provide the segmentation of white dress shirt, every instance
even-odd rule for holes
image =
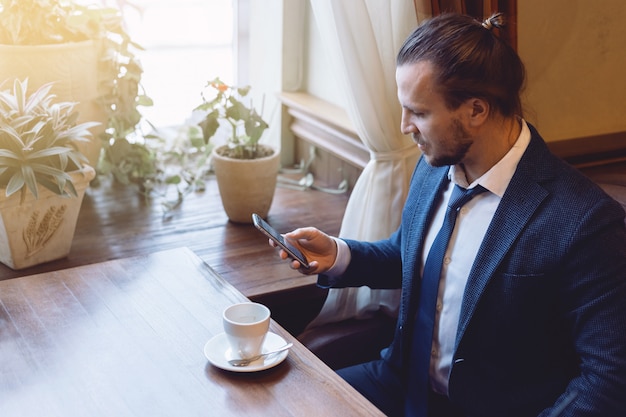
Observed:
[[[465,188],[472,188],[479,184],[488,190],[472,199],[461,208],[444,259],[438,294],[430,369],[431,384],[434,391],[443,394],[447,394],[449,373],[451,368],[460,313],[466,283],[476,255],[486,233],[487,229],[522,156],[530,141],[530,132],[526,122],[521,120],[522,130],[515,144],[503,158],[487,172],[469,185],[460,166],[452,166],[448,175],[451,181],[435,209],[436,211],[425,239],[422,256],[422,270],[430,248],[443,222],[447,204],[455,184]],[[346,243],[340,239],[336,239],[338,252],[334,266],[326,273],[331,276],[339,276],[345,271],[350,261],[350,251]]]

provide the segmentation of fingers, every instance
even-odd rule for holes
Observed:
[[[280,257],[282,260],[286,260],[291,258],[289,254],[284,250],[279,248],[278,253]],[[293,268],[294,269],[298,269],[300,266],[299,262],[295,260],[292,259],[293,262],[297,262],[298,264],[299,265]],[[278,247],[274,242],[270,242],[270,245],[276,248],[278,248]]]
[[[312,261],[320,257],[326,258],[329,248],[334,249],[334,240],[318,229],[314,227],[301,227],[283,235],[287,241],[295,246],[303,253],[305,257],[311,261],[308,268],[306,268],[296,260],[293,259],[285,250],[281,249],[275,242],[270,239],[269,243],[272,247],[280,249],[278,251],[280,259],[289,261],[289,267],[303,274],[308,275],[316,274],[323,270],[319,261],[320,260]],[[327,264],[326,260],[322,263]]]
[[[279,255],[282,260],[285,260],[290,258],[289,254],[285,251],[282,249],[279,250]]]
[[[299,228],[285,234],[284,236],[289,239],[297,241],[302,239],[305,240],[312,240],[321,233],[319,230],[313,227],[302,227],[304,228]]]
[[[300,263],[300,262],[296,260],[292,260],[290,263],[290,268],[296,270],[302,274],[306,275],[310,275],[317,274],[317,270],[319,265],[317,261],[313,261],[309,263],[309,267],[307,268],[303,267]]]

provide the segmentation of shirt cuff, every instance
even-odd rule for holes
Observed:
[[[351,255],[350,248],[344,240],[338,238],[332,237],[336,244],[337,248],[337,255],[334,263],[329,270],[324,273],[326,275],[331,278],[339,277],[345,272],[351,260]]]

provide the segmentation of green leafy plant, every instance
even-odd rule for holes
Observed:
[[[218,77],[207,83],[202,95],[203,103],[194,110],[207,112],[199,124],[202,129],[204,139],[206,144],[215,135],[221,125],[225,125],[229,131],[227,142],[227,147],[220,148],[222,154],[231,158],[244,159],[253,159],[265,156],[272,152],[258,145],[263,133],[269,126],[254,108],[251,102],[246,103],[246,99],[250,91],[250,86],[242,87],[231,86],[224,83]]]
[[[142,67],[136,55],[143,48],[132,40],[123,25],[123,20],[119,10],[111,7],[87,6],[71,0],[0,0],[0,43],[12,45],[42,45],[93,40],[99,43],[99,69],[98,80],[99,102],[107,114],[108,122],[102,138],[106,173],[112,173],[124,182],[132,182],[125,176],[129,174],[142,176],[150,174],[150,153],[139,140],[135,145],[132,135],[138,130],[142,117],[139,107],[153,105],[152,101],[141,88]],[[133,148],[134,154],[117,152],[121,149],[125,150],[129,147]]]
[[[151,159],[150,163],[154,170],[148,175],[143,175],[142,188],[148,194],[162,197],[162,204],[167,212],[181,204],[186,194],[194,191],[202,191],[205,187],[205,182],[211,170],[210,157],[215,145],[211,141],[218,133],[220,126],[224,128],[227,145],[216,148],[216,152],[238,159],[252,159],[270,155],[275,151],[271,148],[260,145],[259,141],[268,125],[256,111],[252,105],[246,102],[251,87],[241,88],[230,86],[217,78],[207,83],[202,94],[203,103],[192,110],[191,118],[176,129],[167,129],[155,130],[154,134],[146,136],[146,143],[144,149],[148,150]],[[120,149],[120,153],[133,154],[133,148]]]
[[[21,191],[22,202],[28,190],[38,198],[38,184],[59,195],[66,196],[78,196],[69,172],[78,170],[87,159],[78,149],[75,142],[87,140],[91,134],[88,129],[98,124],[93,121],[76,125],[77,113],[73,112],[75,104],[67,102],[54,102],[55,95],[49,93],[53,84],[46,84],[27,96],[28,80],[20,81],[15,79],[12,90],[0,91],[0,188],[5,188],[6,197]]]
[[[100,36],[104,27],[108,26],[116,12],[114,9],[96,9],[67,1],[49,0],[1,0],[0,5],[0,42],[4,44],[19,45],[34,45],[57,44],[68,42],[78,42],[96,38]]]
[[[205,181],[208,177],[210,169],[210,158],[213,145],[205,142],[200,127],[192,122],[188,122],[175,129],[160,130],[156,136],[150,138],[149,147],[154,154],[156,172],[154,176],[144,181],[145,190],[161,198],[161,203],[166,212],[173,209],[183,202],[185,196],[193,191],[203,191],[205,187]]]

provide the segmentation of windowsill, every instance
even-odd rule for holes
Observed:
[[[291,117],[290,128],[294,135],[326,151],[340,159],[359,169],[363,169],[370,159],[369,151],[361,141],[345,110],[333,104],[304,92],[282,92],[279,97]]]

